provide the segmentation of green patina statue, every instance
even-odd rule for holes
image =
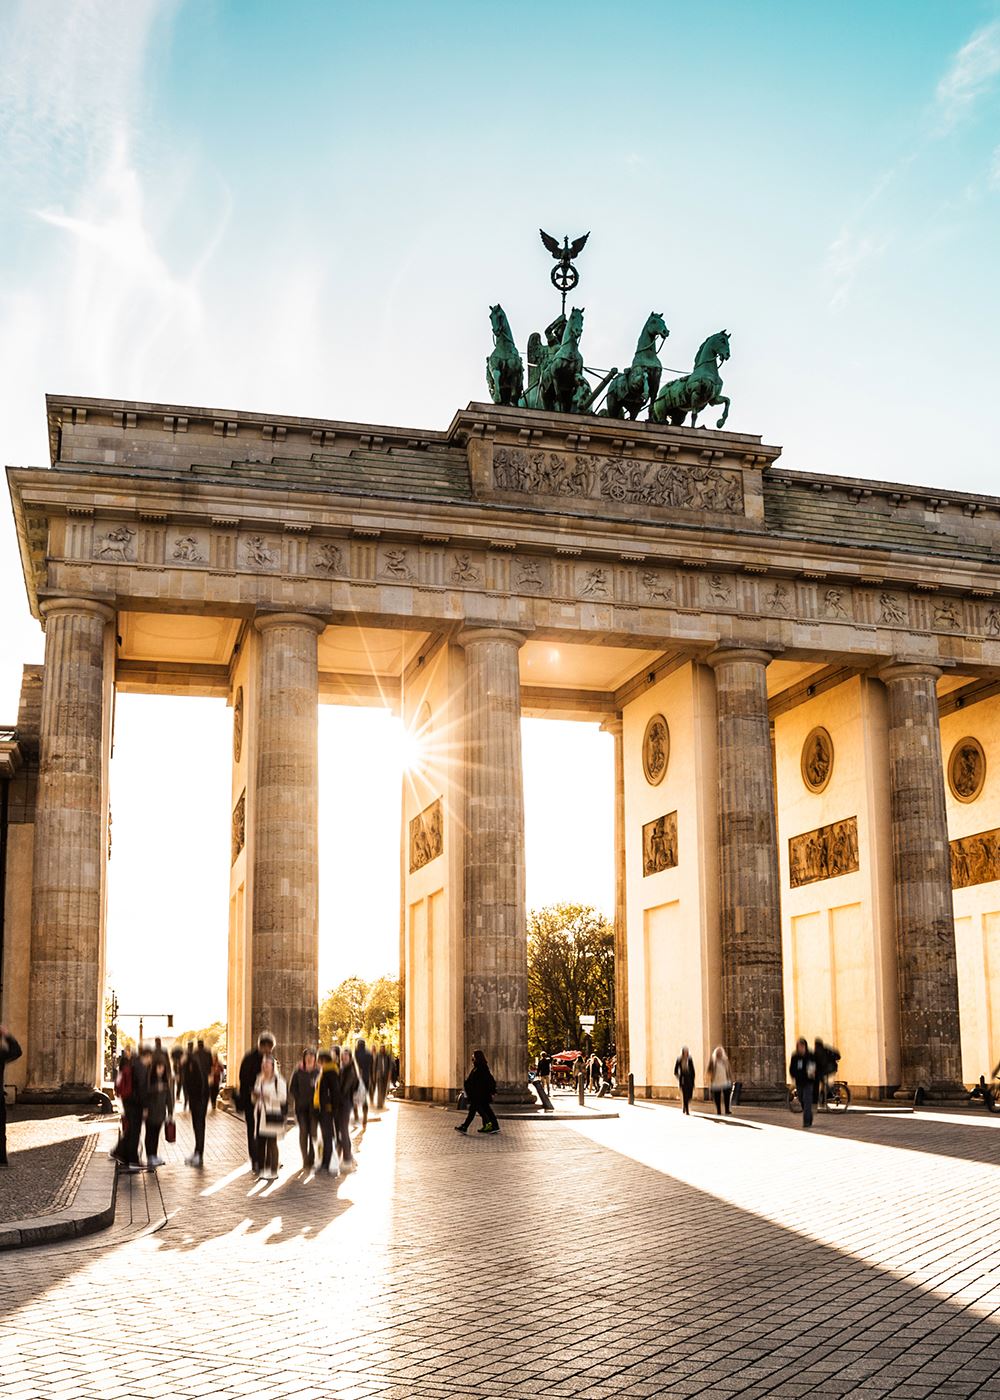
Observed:
[[[516,347],[506,314],[498,303],[490,308],[490,316],[494,339],[494,348],[486,363],[487,383],[493,402],[501,405],[516,406],[521,403],[523,392],[523,361]]]
[[[622,419],[627,411],[630,418],[635,420],[642,409],[655,400],[659,389],[662,365],[657,352],[669,333],[661,313],[650,313],[639,337],[631,366],[614,377],[608,387],[606,405],[609,417]]]
[[[537,390],[540,407],[548,411],[575,412],[583,411],[579,406],[585,394],[589,396],[589,385],[583,374],[583,360],[579,347],[583,326],[584,308],[572,308],[566,322],[561,341],[555,347],[547,348],[539,372]]]
[[[727,361],[730,356],[729,332],[724,330],[707,338],[698,350],[692,372],[665,384],[654,401],[650,413],[651,421],[681,426],[690,411],[692,418],[690,426],[695,427],[698,414],[707,406],[725,405],[725,411],[715,426],[721,430],[727,420],[730,405],[730,399],[721,394],[722,381],[718,371],[719,363]]]
[[[556,351],[560,347],[568,319],[561,313],[545,330],[543,339],[541,334],[534,332],[529,337],[527,351],[528,373],[528,386],[521,406],[529,408],[542,408],[539,385],[542,369],[548,356]]]

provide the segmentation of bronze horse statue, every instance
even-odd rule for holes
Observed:
[[[517,407],[523,394],[523,361],[516,347],[507,317],[500,304],[490,307],[490,317],[494,340],[494,348],[486,363],[487,384],[494,403]]]
[[[730,407],[730,399],[721,394],[722,381],[718,371],[719,363],[727,361],[730,356],[729,332],[724,330],[707,338],[698,349],[692,373],[668,382],[659,392],[650,411],[650,420],[661,424],[669,421],[674,426],[682,426],[687,413],[693,415],[690,426],[695,427],[698,414],[707,406],[725,405],[724,413],[715,426],[720,429],[724,427]]]
[[[539,378],[538,388],[540,407],[548,411],[572,412],[579,411],[577,398],[580,382],[583,377],[583,358],[579,349],[579,341],[582,334],[584,308],[573,308],[567,320],[561,343],[546,355]]]
[[[631,366],[614,377],[608,389],[606,403],[608,416],[619,419],[624,418],[626,410],[633,421],[645,405],[655,400],[659,389],[662,365],[657,352],[669,333],[661,313],[650,313],[639,337]]]

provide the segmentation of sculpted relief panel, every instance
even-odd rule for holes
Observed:
[[[643,877],[678,866],[677,818],[677,812],[674,811],[643,825]]]
[[[409,826],[409,870],[411,875],[443,853],[443,828],[442,801],[439,797],[419,814],[411,819]]]
[[[610,456],[594,456],[500,446],[494,449],[493,476],[496,489],[521,494],[599,498],[622,503],[707,511],[724,514],[742,514],[744,508],[742,478],[740,471]]]
[[[1000,828],[949,841],[953,889],[959,889],[1000,879]]]
[[[857,818],[851,817],[791,838],[789,842],[789,863],[790,885],[794,888],[859,870]]]

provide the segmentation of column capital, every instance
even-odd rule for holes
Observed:
[[[929,660],[901,658],[894,659],[876,670],[875,675],[884,683],[900,679],[924,677],[932,679],[936,682],[943,674],[943,668]]]
[[[621,737],[623,733],[623,718],[619,717],[606,719],[600,724],[600,732],[610,733],[616,737]]]
[[[311,629],[318,636],[324,631],[327,625],[326,619],[313,614],[290,612],[277,612],[273,613],[259,613],[254,618],[254,627],[261,632],[280,627],[299,627]]]
[[[464,648],[473,643],[488,641],[502,641],[511,643],[520,648],[529,638],[529,632],[501,626],[468,624],[457,633],[454,639],[457,644]]]
[[[771,652],[760,648],[728,645],[719,645],[704,660],[713,670],[720,666],[739,662],[754,663],[765,667],[774,659]]]
[[[67,614],[79,614],[95,616],[107,623],[115,621],[116,611],[112,606],[96,599],[81,597],[54,597],[41,602],[39,606],[43,624],[52,616]]]

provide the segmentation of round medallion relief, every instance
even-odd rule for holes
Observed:
[[[669,759],[670,742],[668,725],[662,714],[656,713],[649,719],[644,734],[642,748],[642,757],[644,773],[648,783],[655,786],[662,781],[666,773]]]
[[[239,763],[242,751],[243,729],[243,690],[241,686],[237,688],[233,710],[233,759],[235,763]]]
[[[979,741],[971,736],[967,736],[959,741],[953,748],[948,762],[948,779],[951,792],[957,800],[967,803],[976,800],[982,791],[986,774],[986,761],[984,751]]]
[[[808,735],[803,746],[801,757],[801,773],[804,784],[811,791],[817,793],[824,791],[831,777],[834,763],[834,750],[832,740],[827,730],[822,727],[816,727]]]

